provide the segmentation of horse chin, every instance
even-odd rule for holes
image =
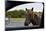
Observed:
[[[34,25],[39,25],[35,22],[31,23]]]

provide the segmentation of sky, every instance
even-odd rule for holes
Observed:
[[[14,11],[16,9],[17,10],[21,9],[25,10],[25,8],[30,9],[33,7],[34,8],[33,11],[36,12],[40,12],[38,11],[42,12],[43,10],[43,4],[41,3],[29,3],[25,4],[19,5],[8,10],[9,11]]]

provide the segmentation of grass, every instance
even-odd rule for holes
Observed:
[[[10,18],[10,21],[25,21],[25,18]]]

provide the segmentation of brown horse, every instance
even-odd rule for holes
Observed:
[[[26,19],[24,25],[27,26],[31,23],[34,25],[39,25],[40,23],[40,17],[37,16],[37,14],[33,13],[33,8],[30,10],[29,11],[26,7],[27,14],[26,12]]]

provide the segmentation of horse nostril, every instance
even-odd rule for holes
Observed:
[[[28,23],[24,23],[24,26],[28,26]]]

